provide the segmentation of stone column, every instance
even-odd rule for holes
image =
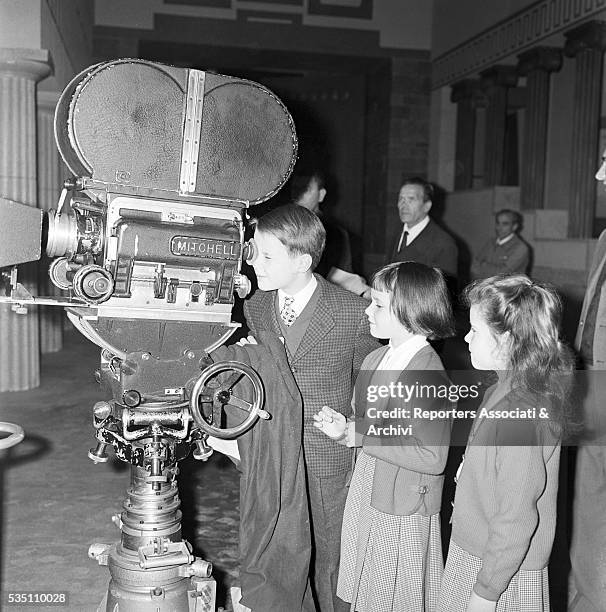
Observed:
[[[483,97],[479,80],[465,79],[452,85],[451,101],[457,104],[455,166],[454,190],[470,189],[473,185],[474,156],[476,124],[476,111],[478,98]]]
[[[550,73],[559,70],[562,64],[562,53],[560,49],[551,47],[536,47],[518,55],[518,74],[527,77],[527,100],[524,133],[524,153],[522,161],[520,189],[520,201],[522,209],[533,209],[544,208],[544,201],[546,166],[547,136],[549,111],[549,97]]]
[[[566,56],[575,58],[576,64],[573,122],[573,140],[570,160],[571,168],[571,184],[569,212],[569,238],[587,238],[592,236],[595,212],[595,185],[594,174],[598,166],[603,62],[603,54],[606,47],[606,21],[590,21],[565,33],[567,39],[564,50]]]
[[[507,92],[508,88],[515,86],[517,81],[517,74],[515,66],[497,65],[486,70],[481,73],[483,87],[488,99],[486,118],[487,122],[484,181],[484,186],[493,186],[503,184],[504,180],[505,127],[507,107]]]
[[[18,49],[0,48],[0,131],[2,138],[0,145],[0,197],[36,207],[37,201],[36,132],[36,83],[51,73],[49,51],[37,49]],[[25,390],[39,385],[39,341],[38,314],[35,308],[29,308],[27,314],[15,314],[10,305],[0,305],[0,391]],[[20,266],[20,280],[30,292],[36,293],[36,265]]]
[[[62,163],[54,138],[54,112],[60,95],[56,92],[38,91],[37,100],[38,140],[38,207],[44,210],[56,208],[62,188],[63,180],[69,176]],[[39,310],[40,338],[40,349],[42,354],[60,351],[63,344],[64,309],[52,306],[41,306]],[[59,296],[63,294],[50,280],[48,273],[49,259],[43,256],[39,269],[38,286],[38,294],[44,296]]]

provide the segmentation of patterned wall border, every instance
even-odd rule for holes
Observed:
[[[570,29],[575,25],[606,9],[606,0],[540,0],[531,6],[519,12],[433,60],[432,65],[432,88],[436,89],[457,81],[464,77],[474,74],[483,69],[508,56],[516,54],[545,38],[561,31]]]
[[[232,4],[231,0],[163,0],[165,5],[179,5],[198,6],[206,8],[212,8],[231,9]]]

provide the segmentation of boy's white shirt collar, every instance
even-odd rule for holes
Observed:
[[[402,370],[406,368],[412,358],[420,349],[429,344],[425,336],[415,334],[410,338],[397,347],[393,347],[390,342],[388,350],[381,361],[377,369],[380,370]]]
[[[291,307],[298,317],[299,316],[311,298],[316,288],[318,283],[314,275],[312,274],[311,278],[307,285],[295,294],[291,295],[286,294],[282,289],[278,289],[279,309],[281,310],[283,306],[285,297],[290,297],[294,298],[294,302],[291,305]]]
[[[413,240],[424,230],[429,223],[430,219],[429,215],[426,215],[426,217],[418,223],[411,228],[405,223],[403,230],[408,232],[407,241],[407,245],[410,245]]]
[[[515,232],[513,232],[510,234],[502,239],[497,239],[496,242],[497,245],[500,246],[507,243],[508,242],[514,238]]]

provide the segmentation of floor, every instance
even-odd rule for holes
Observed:
[[[103,397],[92,376],[99,363],[99,350],[75,332],[66,333],[63,351],[43,357],[41,386],[35,390],[17,393],[0,393],[0,420],[19,424],[25,429],[26,439],[11,451],[0,455],[0,585],[2,592],[0,609],[36,610],[41,607],[5,606],[8,592],[67,592],[70,604],[54,610],[94,611],[106,592],[109,578],[108,570],[87,557],[88,546],[94,543],[118,541],[119,533],[110,520],[113,515],[120,512],[129,478],[128,467],[116,460],[96,465],[87,458],[87,452],[94,444],[91,406]],[[182,502],[184,535],[193,545],[196,554],[213,563],[213,573],[218,583],[218,605],[226,605],[228,588],[237,583],[238,475],[231,461],[215,455],[206,463],[199,463],[190,458],[180,463],[180,491]],[[553,612],[564,612],[568,563],[567,496],[563,493],[559,513],[560,519],[550,568]],[[453,478],[462,449],[452,448],[447,474],[443,510],[443,532],[447,544],[450,501],[454,492]],[[443,351],[453,368],[463,368],[468,352],[448,343]],[[569,470],[562,470],[561,491],[565,493]]]
[[[99,542],[113,543],[119,539],[119,532],[111,521],[112,515],[120,512],[129,480],[128,466],[116,460],[96,465],[87,458],[87,452],[94,444],[91,406],[103,397],[92,376],[99,363],[99,349],[74,332],[66,334],[64,348],[61,352],[43,357],[41,386],[33,391],[0,394],[0,420],[20,424],[27,435],[22,443],[0,456],[0,550],[1,554],[0,579],[2,594],[0,609],[36,610],[41,606],[7,606],[7,595],[11,592],[66,592],[70,602],[66,607],[43,608],[83,612],[94,611],[104,595],[109,581],[108,570],[87,557],[89,545]],[[205,464],[190,459],[180,462],[180,487],[182,502],[184,535],[193,545],[196,553],[214,564],[213,574],[218,582],[218,604],[225,605],[227,589],[237,582],[238,473],[230,461],[216,454]]]

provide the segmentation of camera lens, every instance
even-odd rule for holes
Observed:
[[[66,255],[70,256],[76,252],[78,241],[78,235],[76,218],[72,211],[65,210],[59,213],[51,209],[49,212],[48,210],[46,252],[49,257],[58,257]]]

